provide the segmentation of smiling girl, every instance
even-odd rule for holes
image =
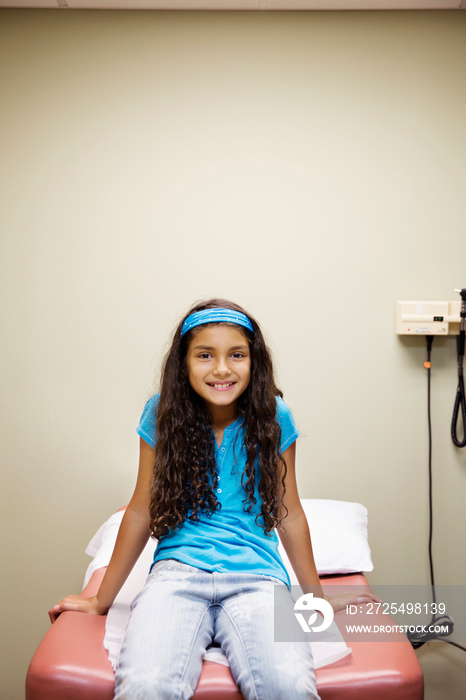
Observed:
[[[195,305],[180,322],[162,368],[161,391],[147,402],[139,424],[140,462],[136,487],[123,519],[112,559],[96,597],[69,596],[51,611],[54,616],[67,609],[105,615],[151,535],[159,541],[145,586],[134,600],[116,675],[116,699],[190,699],[195,692],[205,650],[212,642],[224,649],[234,678],[246,700],[317,700],[311,646],[300,642],[273,642],[274,586],[281,586],[288,595],[289,577],[278,551],[277,530],[300,584],[322,595],[314,560],[308,526],[297,491],[295,471],[295,446],[298,432],[291,413],[275,383],[271,358],[258,323],[242,308],[230,302],[216,299]],[[329,600],[336,611],[350,600]],[[290,611],[294,602],[289,592]]]

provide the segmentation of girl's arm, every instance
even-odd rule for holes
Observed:
[[[344,608],[348,605],[373,601],[381,602],[374,594],[366,592],[350,592],[335,596],[327,596],[323,594],[314,559],[311,538],[308,523],[299,497],[296,479],[295,463],[296,441],[283,454],[287,467],[287,473],[285,481],[285,491],[284,504],[288,511],[281,524],[282,528],[278,528],[279,536],[301,587],[304,593],[311,592],[317,597],[324,598],[329,601],[335,612]]]
[[[141,438],[140,445],[140,455],[138,477],[134,493],[123,517],[113,553],[106,572],[96,596],[89,598],[73,595],[66,597],[57,605],[48,612],[52,623],[60,613],[69,610],[85,612],[92,614],[105,614],[109,609],[143,550],[150,536],[150,517],[149,513],[150,499],[150,489],[156,452]]]
[[[323,597],[322,590],[314,559],[311,538],[308,523],[299,497],[296,479],[295,463],[296,441],[283,454],[287,467],[287,473],[285,481],[285,495],[283,502],[287,510],[287,515],[283,518],[281,526],[278,530],[279,536],[300,585],[304,592],[311,591],[318,597]]]

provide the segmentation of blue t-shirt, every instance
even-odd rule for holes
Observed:
[[[262,500],[258,492],[258,483],[255,487],[256,504],[249,513],[244,511],[243,502],[247,495],[241,484],[241,477],[246,461],[243,421],[241,417],[225,428],[221,447],[215,446],[215,453],[218,470],[217,499],[222,507],[210,515],[201,512],[197,521],[187,519],[179,529],[173,529],[159,540],[154,557],[154,562],[165,559],[176,559],[182,562],[205,570],[219,572],[246,572],[276,577],[289,586],[290,579],[278,552],[278,537],[276,531],[266,534],[260,525],[263,521],[262,516],[255,520],[260,513]],[[277,420],[281,428],[281,447],[282,453],[295,441],[299,433],[289,408],[281,398],[277,397]],[[154,449],[156,441],[156,408],[160,397],[157,393],[146,404],[136,432]]]

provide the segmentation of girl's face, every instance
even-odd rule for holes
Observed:
[[[241,331],[231,327],[222,325],[206,326],[197,331],[189,344],[186,357],[189,381],[192,388],[205,402],[212,415],[222,408],[235,408],[238,400],[249,384],[251,364],[249,344],[245,336]]]

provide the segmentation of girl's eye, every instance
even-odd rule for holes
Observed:
[[[244,357],[243,353],[237,352],[238,353],[233,353],[232,357],[236,359],[240,359]]]
[[[200,357],[198,358],[205,359],[210,357],[209,353],[202,353],[198,356]]]

